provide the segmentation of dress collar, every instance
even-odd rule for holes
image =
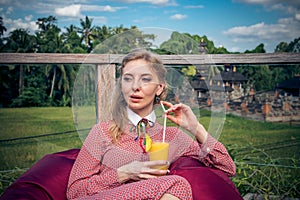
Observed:
[[[130,109],[130,108],[127,107],[128,118],[133,125],[135,126],[139,123],[141,119],[144,119],[141,117]],[[150,114],[143,118],[148,120],[150,126],[152,127],[154,124],[156,120],[156,116],[154,111],[153,110]]]

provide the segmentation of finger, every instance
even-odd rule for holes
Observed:
[[[173,112],[181,109],[182,108],[182,104],[180,103],[181,104],[176,104],[169,108],[166,112],[167,113]]]
[[[173,104],[169,102],[163,101],[161,101],[163,105],[169,108],[173,106]]]
[[[144,166],[147,167],[151,167],[149,168],[156,166],[170,165],[169,164],[169,162],[164,160],[157,160],[153,161],[147,161],[143,162]]]
[[[168,170],[163,170],[159,169],[161,170],[157,169],[155,170],[150,172],[149,174],[156,176],[160,176],[165,175],[168,173]]]
[[[190,112],[193,110],[191,110],[190,106],[183,104],[181,104],[181,108],[183,112]]]
[[[171,115],[167,115],[167,118],[173,122],[178,125],[178,119],[175,117]]]
[[[143,171],[139,174],[142,175],[140,174],[148,175],[146,174],[150,175],[153,175],[158,176],[165,175],[169,172],[167,171],[169,170],[165,169],[150,168],[142,170]]]
[[[160,170],[164,172],[157,171],[156,173],[151,174],[143,173],[145,174],[140,174],[138,177],[140,180],[143,179],[158,178],[156,177],[162,176],[167,174],[167,170]]]
[[[141,174],[137,177],[140,179],[143,179],[156,178],[157,176],[149,174]]]

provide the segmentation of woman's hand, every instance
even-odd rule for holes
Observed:
[[[165,113],[168,119],[185,129],[194,135],[200,143],[205,143],[208,134],[204,127],[200,124],[197,118],[189,106],[186,105],[181,103],[180,104],[176,104],[174,105],[168,102],[162,100],[162,104],[168,108]]]
[[[134,161],[128,164],[124,165],[117,169],[119,183],[123,183],[129,180],[135,180],[135,181],[152,178],[155,178],[159,176],[166,175],[168,171],[169,170],[161,170],[153,168],[153,167],[158,166],[164,166],[170,164],[167,162],[162,160],[159,160],[155,161],[148,161],[142,162],[138,161]]]
[[[166,106],[168,108],[165,113],[167,116],[167,118],[176,124],[187,130],[194,128],[198,125],[199,122],[198,121],[196,117],[192,111],[190,107],[184,104],[176,104],[174,105],[168,102],[164,101],[162,101],[162,104]]]

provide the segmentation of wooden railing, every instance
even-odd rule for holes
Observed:
[[[254,53],[252,54],[216,54],[194,55],[161,55],[160,58],[164,64],[172,65],[181,64],[192,64],[196,65],[207,64],[224,64],[228,63],[233,64],[293,64],[300,63],[300,53]],[[124,55],[116,54],[65,54],[43,53],[0,53],[0,63],[3,64],[59,64],[80,64],[84,63],[89,64],[111,64],[120,63]]]
[[[43,53],[0,53],[0,67],[4,64],[95,64],[97,72],[96,75],[96,79],[100,85],[104,85],[107,91],[111,91],[114,86],[114,83],[110,81],[115,72],[115,67],[110,66],[120,63],[124,55],[118,54],[65,54]],[[254,54],[216,54],[194,55],[161,55],[159,56],[163,63],[167,65],[223,65],[225,64],[240,65],[275,64],[283,64],[282,67],[286,66],[286,64],[300,64],[300,53],[256,53]],[[103,113],[100,109],[104,107],[105,103],[106,94],[102,92],[103,96],[98,96],[96,104],[101,106],[97,106],[97,113]],[[102,94],[99,90],[97,94]],[[102,88],[98,84],[98,88]],[[98,114],[98,121],[100,117]]]

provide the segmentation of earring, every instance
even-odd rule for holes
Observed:
[[[159,104],[160,102],[160,96],[155,96],[154,104],[155,102],[155,104]]]

